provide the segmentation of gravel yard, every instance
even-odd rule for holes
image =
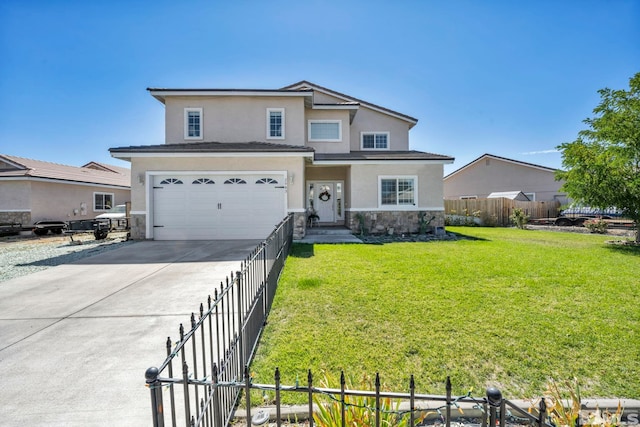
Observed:
[[[135,242],[126,240],[126,232],[111,232],[105,240],[96,241],[92,234],[77,234],[73,236],[74,243],[68,236],[12,236],[0,237],[0,282],[29,274],[62,264],[66,264]]]

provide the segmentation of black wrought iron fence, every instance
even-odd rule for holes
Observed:
[[[230,275],[207,299],[206,308],[204,303],[200,304],[199,313],[192,313],[188,331],[181,323],[179,330],[179,340],[174,342],[168,337],[166,344],[167,355],[160,367],[151,367],[144,373],[150,390],[154,426],[176,425],[219,426],[228,425],[243,387],[216,387],[214,383],[221,382],[230,384],[244,381],[244,367],[248,366],[254,355],[256,347],[275,294],[278,279],[291,246],[293,231],[293,218],[290,214],[274,230],[265,241],[258,245],[241,264],[240,270]]]
[[[392,425],[412,426],[434,424],[450,427],[452,420],[460,420],[463,406],[467,412],[466,419],[473,418],[467,423],[483,427],[503,427],[510,425],[544,427],[553,427],[547,415],[545,399],[540,399],[538,406],[524,409],[513,402],[503,398],[502,393],[497,388],[488,388],[484,397],[474,397],[471,392],[463,395],[453,396],[450,378],[446,378],[446,395],[433,395],[416,393],[414,379],[412,375],[406,393],[390,392],[382,389],[379,374],[375,376],[374,390],[359,390],[347,389],[344,373],[341,373],[339,388],[315,387],[312,372],[308,371],[306,385],[285,386],[280,383],[280,371],[276,368],[274,378],[275,384],[254,384],[246,367],[243,382],[225,382],[214,378],[211,384],[214,392],[222,393],[224,389],[230,388],[235,389],[244,388],[246,408],[242,417],[247,425],[265,425],[270,420],[280,427],[285,419],[290,426],[292,420],[300,425],[313,427],[315,423],[314,413],[320,418],[320,425],[340,426],[363,425],[387,426]],[[306,412],[287,415],[282,412],[282,393],[304,393],[307,399]],[[274,393],[274,405],[270,408],[251,408],[251,390],[259,390],[263,393]],[[241,421],[235,425],[243,425]],[[224,424],[212,424],[216,426]]]

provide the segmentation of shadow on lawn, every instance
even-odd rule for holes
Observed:
[[[622,254],[636,256],[640,256],[640,245],[635,244],[623,244],[609,243],[606,247],[610,250]]]
[[[486,241],[492,241],[489,239],[483,238],[475,236],[472,236],[457,232],[448,231],[446,232],[456,236],[460,239],[463,240]]]
[[[291,248],[289,255],[290,257],[301,258],[310,258],[314,256],[314,244],[300,243],[294,243]]]

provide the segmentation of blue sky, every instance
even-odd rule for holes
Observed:
[[[551,167],[561,167],[561,155],[553,150],[558,144],[573,140],[599,101],[598,88],[627,88],[629,78],[640,70],[640,0],[484,1],[396,1],[357,0],[235,1],[5,0],[0,3],[0,153],[78,166],[93,160],[128,167],[128,163],[109,157],[109,147],[163,143],[164,107],[147,93],[146,87],[251,88],[278,88],[304,79],[420,119],[410,133],[410,148],[454,156],[457,161],[444,170],[449,173],[486,152]]]

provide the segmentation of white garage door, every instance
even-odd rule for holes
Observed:
[[[226,175],[210,175],[204,174],[182,175],[154,175],[153,200],[153,235],[156,240],[264,239],[286,215],[286,194],[284,174],[236,174],[230,173]]]

